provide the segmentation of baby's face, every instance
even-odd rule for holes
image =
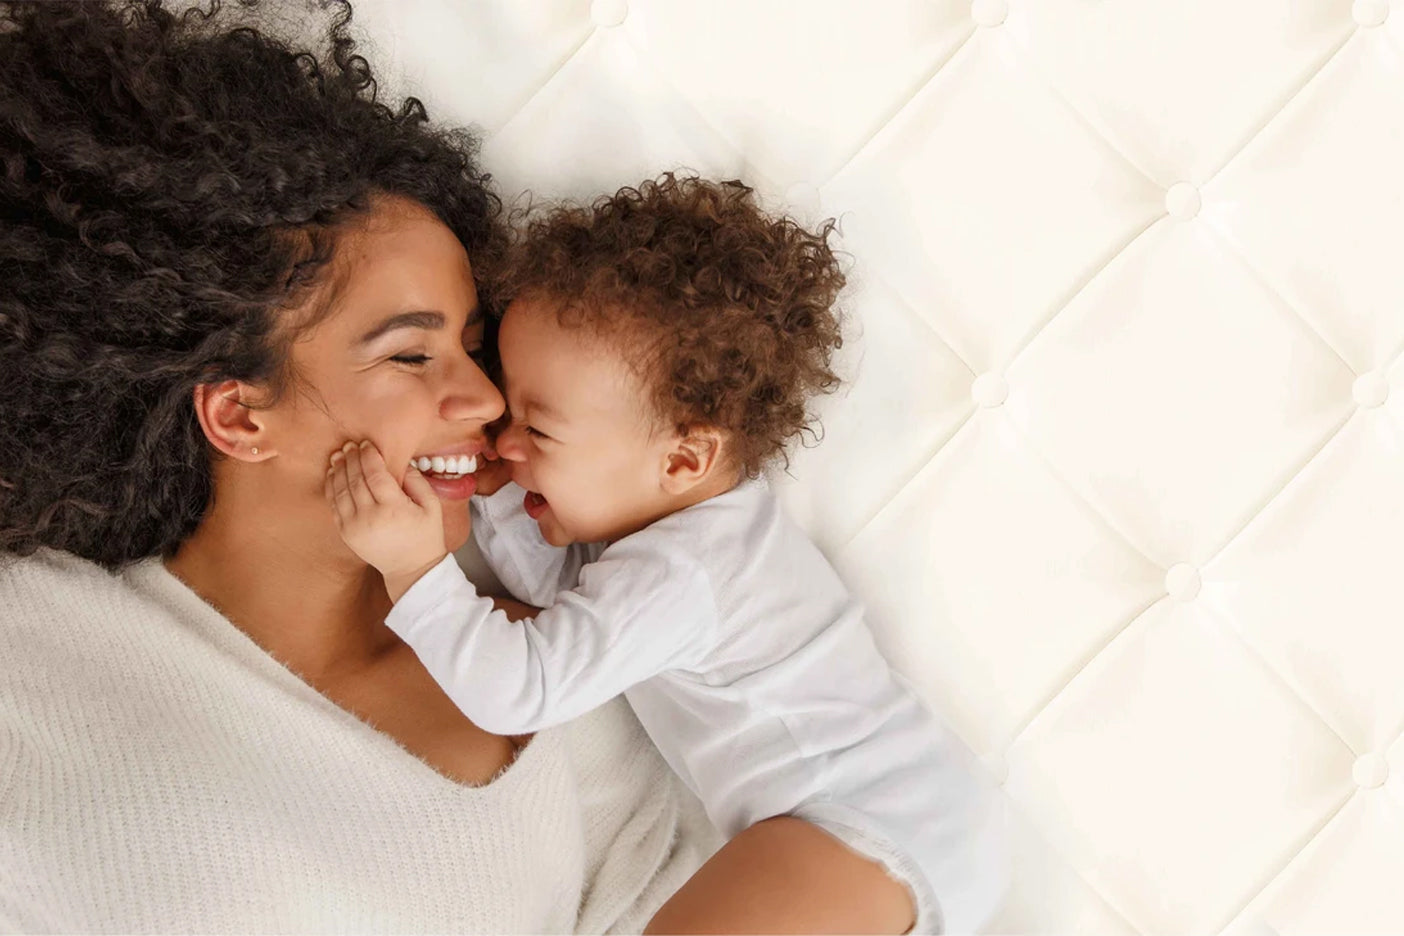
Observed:
[[[527,490],[526,506],[547,541],[559,547],[574,542],[613,541],[640,529],[669,512],[669,500],[660,483],[675,436],[658,428],[649,411],[642,382],[616,350],[587,330],[562,327],[553,308],[536,300],[516,300],[508,307],[498,331],[504,389],[512,424],[498,436],[496,447],[501,457],[512,463],[512,480]]]

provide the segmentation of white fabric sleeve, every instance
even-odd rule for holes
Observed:
[[[485,561],[501,582],[516,599],[538,607],[547,607],[554,603],[558,592],[575,587],[584,564],[598,557],[604,547],[600,544],[573,544],[568,547],[555,547],[545,541],[536,522],[527,514],[523,503],[524,489],[510,482],[493,495],[473,497],[470,501],[473,536]]]
[[[414,649],[415,653],[451,699],[478,727],[505,736],[539,731],[575,718],[664,670],[691,664],[707,649],[716,630],[716,616],[709,582],[701,567],[642,545],[630,549],[627,538],[608,549],[599,561],[584,566],[579,589],[559,593],[557,602],[532,619],[514,622],[476,592],[451,555],[415,583],[393,608],[385,623]]]

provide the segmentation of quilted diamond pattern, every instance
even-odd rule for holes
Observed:
[[[1398,932],[1404,929],[1404,688],[1404,590],[1404,276],[1404,9],[1398,0],[874,0],[719,0],[703,5],[666,0],[359,0],[358,15],[394,90],[420,93],[436,116],[482,127],[485,159],[505,192],[584,197],[676,167],[753,181],[768,199],[810,221],[835,215],[853,261],[846,391],[819,404],[827,434],[776,479],[787,503],[867,602],[881,647],[1003,786],[1014,818],[1013,890],[988,932]]]

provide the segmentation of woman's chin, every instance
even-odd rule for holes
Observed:
[[[467,544],[471,530],[467,500],[459,500],[451,501],[441,500],[445,549],[452,554]]]

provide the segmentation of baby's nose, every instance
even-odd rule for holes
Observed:
[[[516,461],[524,461],[526,456],[524,441],[524,432],[521,426],[514,421],[503,428],[497,436],[495,443],[498,455],[505,460]]]

